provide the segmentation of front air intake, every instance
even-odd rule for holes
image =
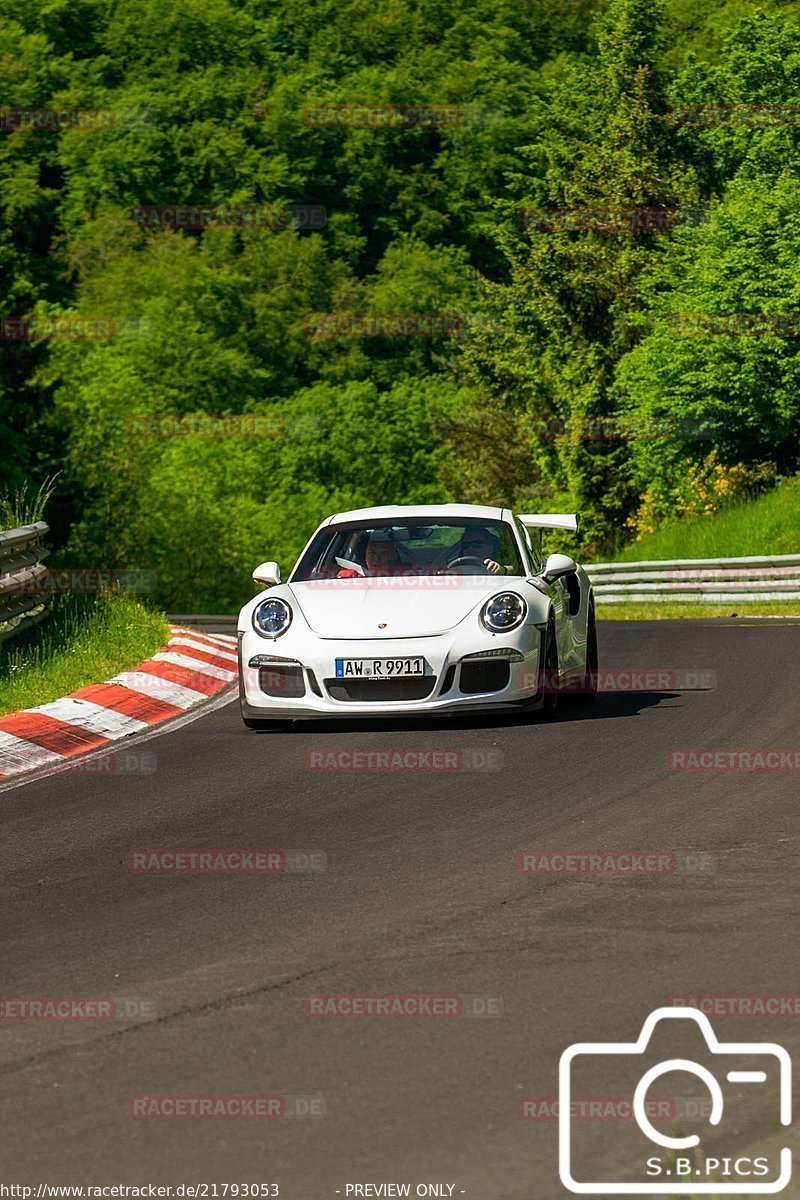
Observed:
[[[461,666],[459,687],[462,693],[469,694],[496,692],[508,686],[510,678],[510,665],[508,661],[488,658],[462,662]]]
[[[332,699],[346,702],[373,703],[380,705],[386,702],[397,702],[421,700],[427,698],[433,691],[436,681],[435,675],[421,677],[395,678],[382,680],[366,679],[325,679],[325,685]]]
[[[264,694],[278,698],[295,698],[302,697],[305,693],[302,667],[298,665],[284,665],[276,663],[259,667],[259,686]]]

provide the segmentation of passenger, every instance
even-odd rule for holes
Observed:
[[[393,541],[371,538],[366,548],[365,555],[365,562],[369,576],[387,576],[395,574],[400,565],[397,547]]]
[[[377,577],[393,575],[401,565],[398,554],[396,543],[385,538],[372,536],[366,547],[364,558],[366,569],[363,574],[369,577]],[[351,578],[364,577],[361,573],[351,568],[343,568],[338,571],[337,578]]]

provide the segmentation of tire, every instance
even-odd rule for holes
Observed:
[[[543,719],[552,719],[557,711],[559,700],[559,665],[556,635],[554,621],[550,618],[544,640],[544,656],[543,702],[541,713]]]
[[[562,699],[569,700],[570,704],[587,704],[597,697],[597,673],[598,669],[597,646],[597,624],[594,614],[594,604],[589,606],[589,615],[586,620],[586,658],[584,662],[583,670],[578,677],[576,685],[569,683],[562,695]]]
[[[586,701],[592,701],[596,698],[598,691],[598,684],[599,662],[596,620],[593,604],[589,610],[587,625],[587,636],[585,669],[582,694],[582,699]]]
[[[270,731],[276,732],[285,731],[291,728],[292,722],[289,720],[268,720],[254,719],[243,717],[242,719],[244,724],[248,729],[252,730],[265,732]]]

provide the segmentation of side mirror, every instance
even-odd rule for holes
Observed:
[[[259,565],[253,572],[252,577],[255,582],[268,587],[281,583],[281,576],[279,567],[277,563],[273,561],[268,561]]]
[[[542,573],[542,577],[547,584],[552,584],[557,580],[569,575],[577,571],[577,564],[572,558],[566,555],[556,553],[549,555],[545,563]]]

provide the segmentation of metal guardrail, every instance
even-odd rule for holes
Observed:
[[[46,601],[37,590],[37,581],[48,572],[42,561],[50,552],[41,543],[49,528],[48,524],[42,521],[0,533],[0,642],[32,626],[47,615]]]
[[[658,602],[751,603],[769,601],[800,600],[800,554],[752,557],[704,559],[656,560],[594,564],[586,567],[598,604],[630,602]]]
[[[236,627],[239,614],[226,614],[222,615],[208,614],[182,614],[168,613],[167,617],[168,621],[175,624],[189,626],[198,625],[198,626],[210,624],[228,626]]]

